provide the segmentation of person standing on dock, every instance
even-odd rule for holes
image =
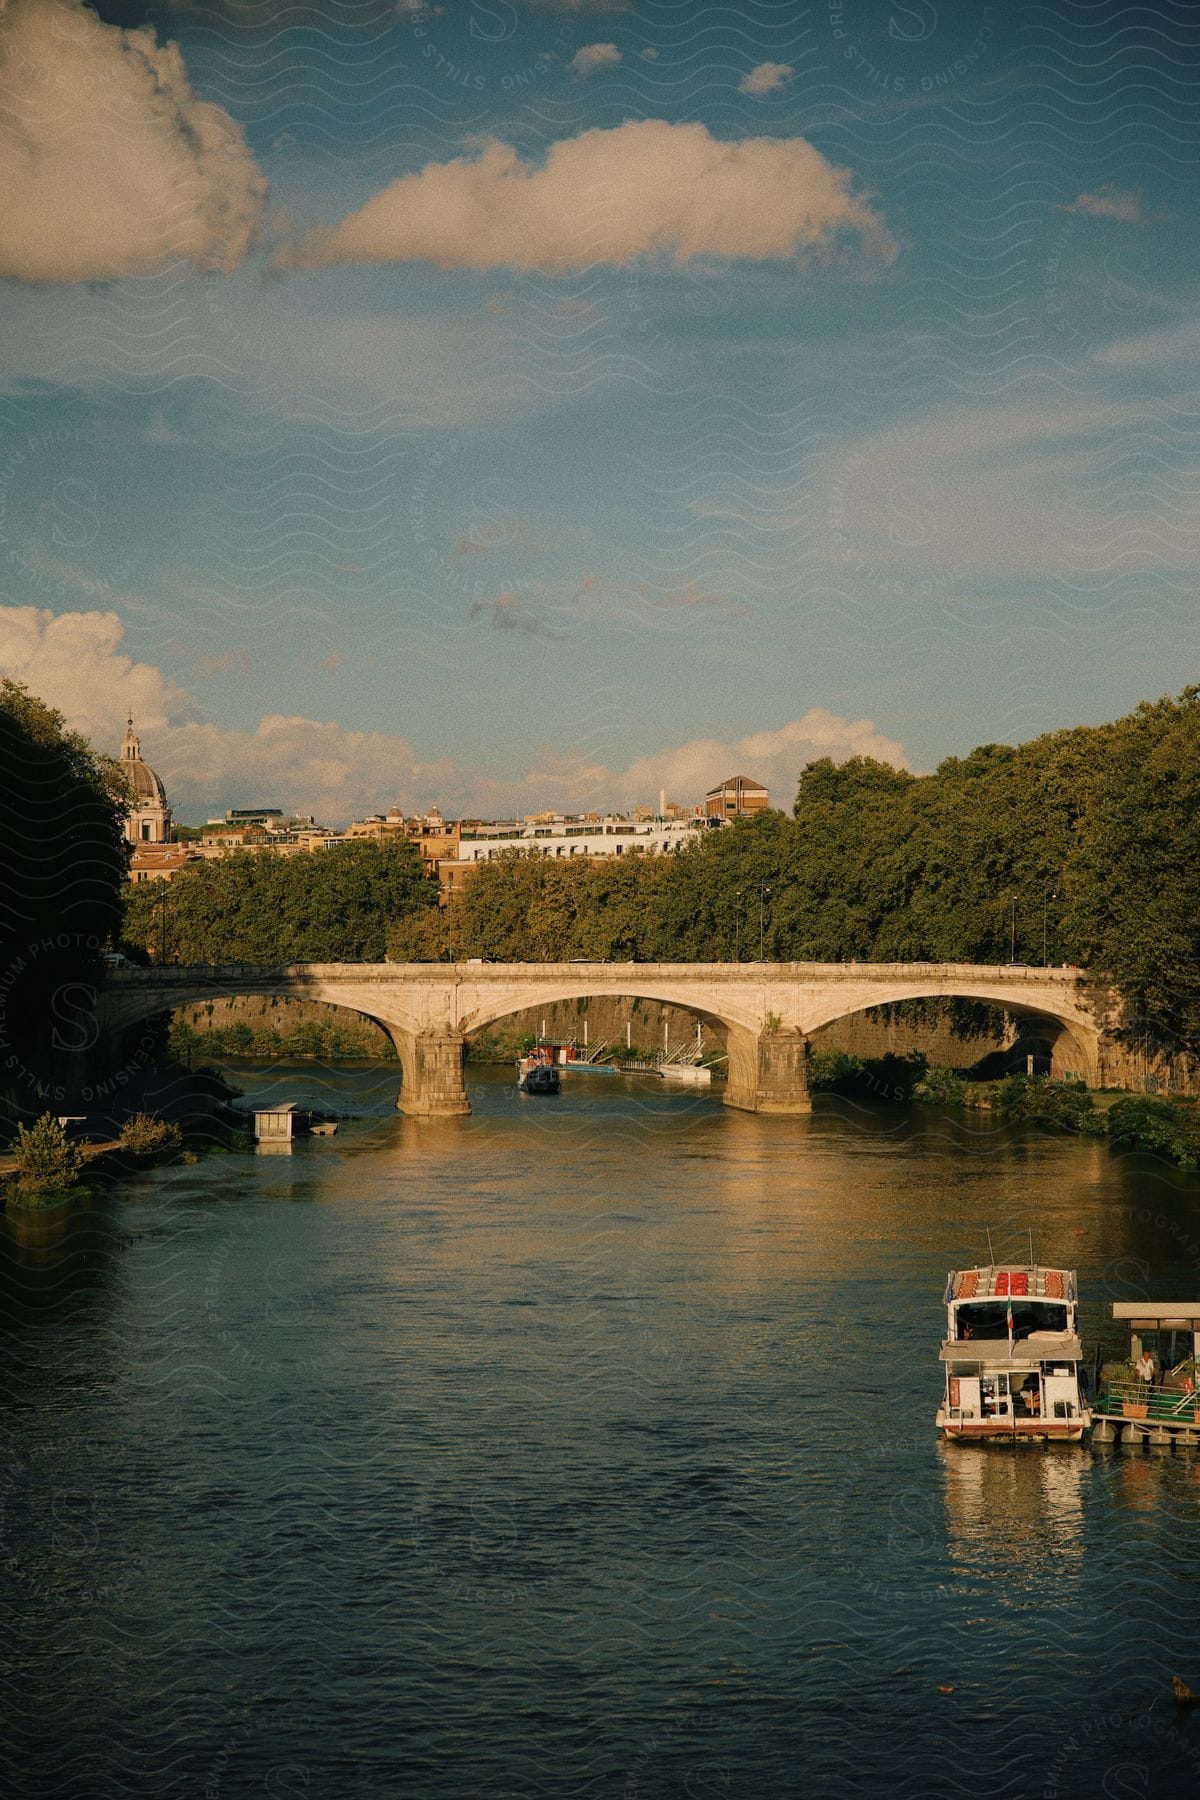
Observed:
[[[1143,1348],[1134,1366],[1137,1379],[1149,1386],[1153,1384],[1154,1376],[1154,1367],[1152,1359],[1148,1351]]]

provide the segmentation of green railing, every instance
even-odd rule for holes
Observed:
[[[1096,1401],[1095,1412],[1121,1417],[1126,1403],[1147,1408],[1146,1418],[1154,1420],[1192,1424],[1196,1413],[1200,1411],[1200,1396],[1175,1389],[1156,1386],[1133,1379],[1127,1382],[1110,1382],[1101,1391]]]

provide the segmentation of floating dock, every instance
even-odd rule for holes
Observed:
[[[1098,1443],[1149,1444],[1152,1448],[1190,1450],[1200,1447],[1200,1399],[1196,1392],[1196,1367],[1200,1344],[1200,1302],[1114,1302],[1112,1309],[1114,1321],[1126,1324],[1130,1331],[1130,1354],[1120,1376],[1112,1375],[1102,1383],[1093,1408],[1092,1441]],[[1139,1380],[1133,1367],[1146,1349],[1157,1364],[1153,1381]]]

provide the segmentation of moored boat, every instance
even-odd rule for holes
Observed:
[[[1080,1440],[1092,1419],[1080,1383],[1081,1346],[1077,1331],[1077,1282],[1074,1270],[1012,1264],[951,1271],[946,1284],[947,1332],[940,1352],[945,1371],[945,1391],[935,1422],[948,1438],[963,1440]]]
[[[522,1092],[533,1095],[556,1095],[560,1090],[560,1076],[558,1066],[536,1051],[531,1054],[519,1059],[517,1063],[518,1089]]]

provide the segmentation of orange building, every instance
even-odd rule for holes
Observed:
[[[706,816],[727,821],[769,808],[769,793],[765,786],[743,775],[733,775],[706,794],[704,810]]]
[[[353,822],[345,834],[348,839],[365,839],[379,841],[401,838],[414,844],[421,858],[423,874],[430,879],[437,879],[441,861],[457,858],[460,832],[459,822],[444,820],[438,808],[432,808],[428,814],[406,818],[395,806],[388,813]]]
[[[153,880],[170,880],[187,862],[199,859],[197,851],[187,843],[139,843],[133,851],[129,871],[129,880],[135,884]]]

